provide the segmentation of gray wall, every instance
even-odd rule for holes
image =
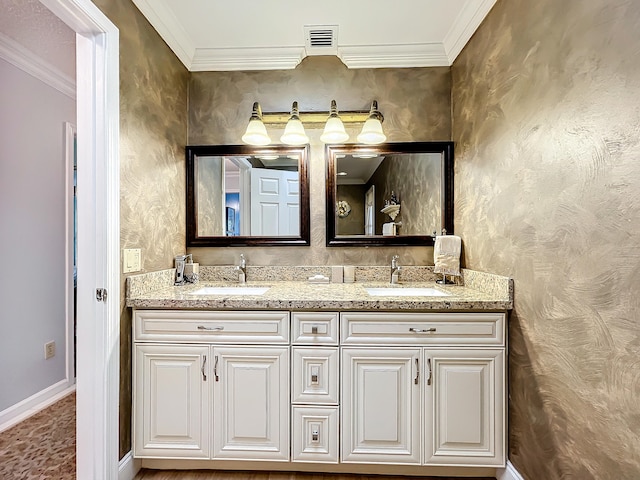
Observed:
[[[389,141],[447,141],[451,138],[450,68],[366,69],[349,70],[335,57],[307,57],[295,70],[250,72],[195,72],[190,75],[189,90],[189,141],[190,145],[209,144],[239,144],[249,119],[253,101],[259,101],[264,112],[289,111],[293,101],[297,99],[301,111],[328,111],[332,99],[336,100],[340,110],[368,110],[372,100],[377,99],[385,119],[383,126]],[[236,263],[241,252],[245,254],[249,263],[254,265],[387,264],[393,254],[400,252],[403,264],[433,264],[432,247],[402,247],[366,249],[326,247],[325,228],[325,171],[324,146],[319,139],[321,129],[307,130],[311,147],[310,162],[311,247],[219,248],[191,248],[195,261],[208,265]],[[268,129],[274,143],[278,143],[282,130]],[[356,143],[357,129],[349,128],[350,142]]]
[[[187,116],[187,94],[188,72],[130,0],[92,0],[120,30],[120,126],[121,196],[120,200],[121,248],[142,248],[143,271],[151,271],[173,267],[173,257],[185,250],[185,220],[184,199],[185,185],[184,148],[186,144]],[[121,326],[120,439],[120,453],[121,457],[131,449],[131,313],[124,305],[124,274],[121,283]]]
[[[526,479],[629,480],[640,478],[640,230],[640,3],[620,0],[541,0],[499,0],[453,66],[453,138],[456,143],[455,229],[464,238],[467,267],[512,276],[515,281],[515,309],[510,320],[510,458]]]
[[[75,100],[63,94],[5,61],[0,59],[0,182],[0,216],[1,220],[0,249],[5,260],[0,282],[0,412],[66,378],[66,317],[65,306],[66,264],[66,240],[65,211],[67,199],[65,188],[66,162],[64,147],[64,122],[75,123]],[[44,360],[44,344],[52,340],[56,342],[56,356],[48,360]]]

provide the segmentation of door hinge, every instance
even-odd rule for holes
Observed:
[[[100,288],[96,289],[96,300],[99,301],[106,302],[107,298],[107,290],[104,288]]]

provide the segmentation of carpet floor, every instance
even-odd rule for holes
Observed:
[[[76,466],[76,421],[75,394],[74,392],[29,418],[0,433],[0,480],[72,480],[76,478],[75,472]]]

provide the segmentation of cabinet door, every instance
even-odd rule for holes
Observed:
[[[347,463],[367,463],[420,464],[420,391],[419,384],[415,383],[417,378],[421,348],[344,348],[342,352],[343,387],[342,392],[342,462]]]
[[[214,372],[212,376],[214,384],[213,459],[289,460],[289,349],[285,347],[213,347]]]
[[[425,399],[425,463],[435,465],[504,466],[505,461],[504,374],[504,349],[469,349],[433,350],[425,349],[426,376],[431,375],[431,384],[424,382],[426,390]]]
[[[172,458],[209,458],[209,379],[206,363],[209,359],[209,347],[198,345],[135,345],[134,384],[134,456],[139,457]]]

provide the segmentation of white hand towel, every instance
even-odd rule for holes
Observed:
[[[434,247],[434,272],[449,275],[460,275],[461,238],[459,236],[451,235],[446,235],[444,236],[436,236]]]
[[[382,232],[383,236],[394,236],[396,233],[396,226],[394,222],[390,222],[388,223],[384,223],[383,226]]]

